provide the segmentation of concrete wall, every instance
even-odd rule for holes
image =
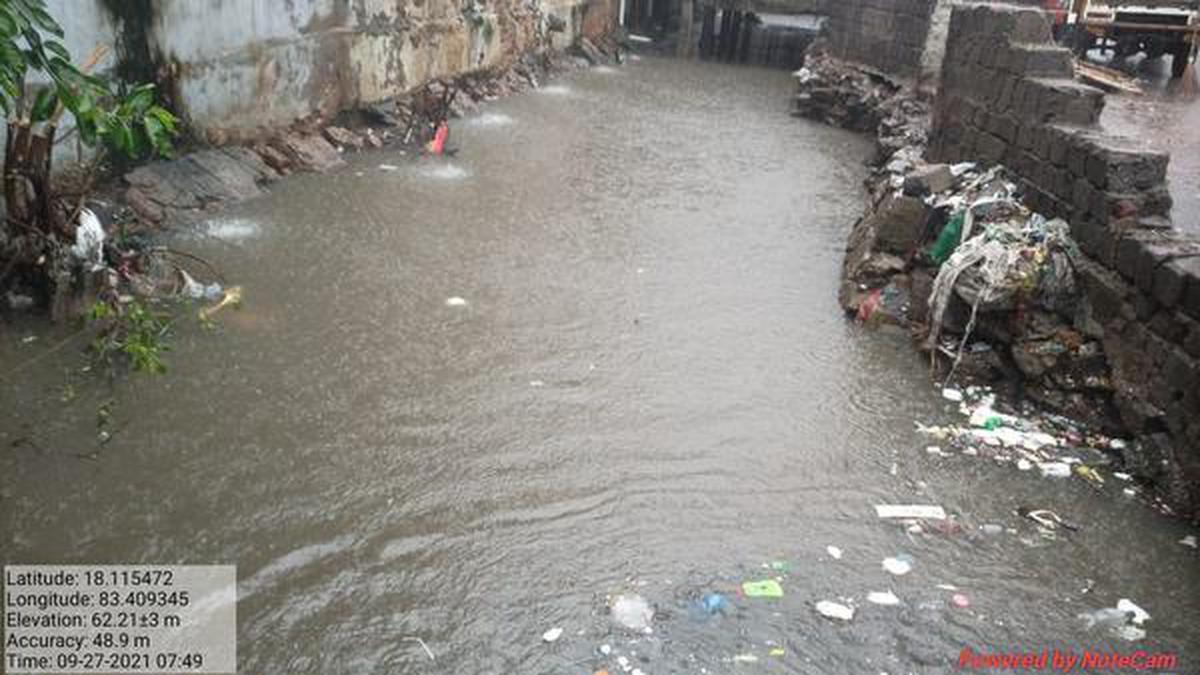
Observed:
[[[142,79],[154,78],[192,129],[218,143],[254,135],[259,128],[284,125],[313,113],[327,114],[361,103],[378,101],[434,78],[501,65],[540,45],[547,14],[563,18],[568,32],[554,36],[560,48],[586,28],[598,32],[616,22],[613,0],[474,0],[82,0],[49,0],[50,11],[63,22],[70,49],[80,59],[100,43],[116,48],[101,66]]]
[[[1135,139],[1116,138],[1097,127],[1105,97],[1099,90],[1074,82],[1070,53],[1051,44],[1049,23],[1040,11],[1017,7],[980,4],[956,6],[952,15],[940,94],[936,101],[930,151],[936,160],[1002,162],[1020,176],[1032,209],[1067,219],[1084,255],[1079,270],[1085,293],[1076,321],[1078,329],[1101,340],[1113,372],[1116,404],[1127,427],[1145,440],[1143,451],[1127,458],[1140,473],[1168,487],[1174,503],[1200,508],[1200,238],[1184,236],[1170,226],[1171,199],[1165,183],[1168,155],[1143,149]]]

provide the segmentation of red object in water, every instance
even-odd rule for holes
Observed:
[[[860,302],[857,315],[858,320],[864,322],[868,321],[878,308],[881,302],[882,296],[881,289],[876,289]]]
[[[429,149],[431,154],[438,155],[443,154],[446,141],[448,137],[449,130],[446,122],[442,122],[438,126],[435,132],[433,140],[430,143]]]

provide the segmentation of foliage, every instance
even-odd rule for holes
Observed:
[[[90,315],[91,320],[99,326],[99,332],[92,345],[93,353],[98,361],[111,367],[117,355],[125,357],[134,370],[155,374],[165,373],[166,367],[162,354],[169,349],[168,340],[171,325],[167,315],[155,311],[136,300],[127,303],[114,305],[100,300],[93,305]]]
[[[177,118],[156,103],[154,84],[143,84],[130,88],[88,73],[91,64],[81,69],[73,64],[70,54],[62,43],[63,29],[46,9],[45,0],[0,0],[0,107],[8,119],[55,125],[64,108],[73,114],[82,140],[90,146],[98,145],[131,157],[142,157],[152,153],[167,156],[171,153],[171,138],[177,134]],[[27,80],[34,72],[48,78],[49,84],[38,87],[31,97]]]

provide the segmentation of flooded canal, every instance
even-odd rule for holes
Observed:
[[[1191,530],[1120,494],[964,456],[934,457],[913,425],[955,418],[906,335],[867,330],[844,320],[835,298],[847,230],[861,210],[867,139],[788,116],[792,83],[786,72],[646,59],[617,70],[577,72],[454,124],[455,159],[415,161],[386,152],[356,156],[346,170],[287,179],[268,197],[220,214],[204,235],[182,235],[179,244],[214,260],[245,290],[245,307],[224,315],[214,331],[182,323],[164,377],[135,376],[110,387],[81,377],[65,395],[63,370],[80,362],[76,349],[59,349],[0,385],[0,561],[38,563],[236,563],[239,576],[239,659],[243,673],[646,673],[950,673],[962,650],[1136,649],[1178,653],[1183,673],[1200,669],[1200,573],[1196,551],[1176,543]],[[963,527],[919,535],[875,516],[878,503],[941,504]],[[1128,598],[1151,613],[1144,640],[1127,642],[1077,617]],[[610,620],[607,597],[638,593],[657,609],[649,632],[628,632]],[[2,337],[3,370],[54,347],[57,337],[16,330]],[[1046,539],[1015,508],[1049,508],[1081,524],[1080,531]],[[741,583],[780,577],[782,598],[744,597]],[[830,621],[813,610],[824,599],[856,605],[852,622]],[[97,441],[96,409],[111,398],[113,440]],[[880,561],[911,555],[912,571],[894,577]],[[715,591],[729,603],[712,616],[696,603]],[[897,607],[867,603],[871,591],[895,593]]]

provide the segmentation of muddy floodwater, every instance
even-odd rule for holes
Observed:
[[[246,292],[243,309],[221,315],[214,330],[181,321],[163,377],[137,375],[110,385],[77,374],[77,346],[52,351],[63,335],[27,324],[7,329],[0,345],[3,372],[42,354],[36,366],[5,377],[0,388],[0,557],[4,563],[233,563],[239,568],[238,657],[243,673],[622,673],[951,673],[961,651],[1093,649],[1176,653],[1180,672],[1200,672],[1200,567],[1196,551],[1176,542],[1194,531],[1127,497],[1111,479],[1103,490],[972,457],[930,455],[914,424],[959,420],[905,335],[861,328],[843,317],[834,297],[846,232],[861,210],[868,139],[788,116],[792,82],[786,72],[644,59],[622,68],[574,72],[537,91],[500,101],[453,125],[454,159],[417,161],[392,152],[359,155],[333,174],[289,177],[264,198],[229,210],[174,242],[215,261]],[[879,503],[939,504],[962,526],[917,535],[874,515]],[[1077,618],[1127,597],[1150,613],[1144,640],[1127,641]],[[638,593],[657,610],[649,632],[628,632],[610,619],[607,597]],[[1013,511],[1021,506],[1052,509],[1082,527],[1049,540]],[[779,577],[783,598],[743,597],[741,583]],[[823,599],[855,605],[853,621],[829,620],[813,609]],[[96,409],[111,400],[111,441],[99,442]],[[899,553],[911,556],[912,571],[895,577],[880,562]],[[697,602],[714,591],[729,603],[711,616]],[[867,603],[871,591],[895,593],[897,607]],[[556,626],[564,631],[552,644],[541,637]]]

